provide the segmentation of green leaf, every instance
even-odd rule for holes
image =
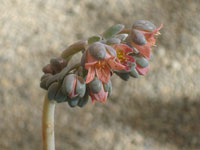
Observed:
[[[125,41],[128,36],[128,34],[119,34],[115,37],[121,40],[123,43]]]
[[[103,33],[103,37],[106,39],[108,39],[112,37],[117,34],[124,29],[125,26],[121,24],[117,24],[111,27]]]
[[[86,89],[86,85],[83,78],[79,76],[77,78],[76,90],[76,94],[80,96],[78,97],[83,97],[85,94]]]
[[[110,79],[109,82],[107,84],[103,84],[104,86],[105,93],[106,92],[108,92],[108,96],[110,97],[112,93],[112,83]]]
[[[51,85],[48,89],[48,96],[49,100],[53,100],[55,97],[58,90],[59,84],[58,86],[58,82],[55,82],[52,84]]]
[[[131,70],[129,74],[131,74],[129,75],[135,78],[138,78],[139,76],[138,72],[135,67],[136,66],[131,66]]]
[[[109,45],[116,44],[118,44],[122,41],[120,39],[116,38],[111,38],[109,39],[105,42]]]
[[[75,97],[75,98],[68,100],[68,103],[70,107],[76,107],[78,104],[80,98],[79,97]]]
[[[86,92],[85,96],[79,100],[78,106],[80,107],[84,107],[88,102],[89,96],[87,92]]]
[[[104,60],[106,56],[106,52],[107,54],[106,49],[104,45],[105,44],[103,44],[99,42],[96,42],[94,43],[88,47],[88,51],[92,57],[93,56],[96,60]]]
[[[135,57],[137,63],[143,68],[145,68],[149,66],[149,62],[146,58],[142,57]]]
[[[97,42],[103,39],[102,38],[100,35],[96,35],[94,36],[93,36],[88,39],[88,43],[89,45],[95,42]]]
[[[122,80],[127,81],[128,81],[129,77],[130,77],[128,72],[126,73],[115,72]]]
[[[54,98],[57,103],[65,102],[68,101],[67,95],[63,93],[62,93],[61,89],[59,89],[56,94]]]
[[[102,82],[96,78],[91,82],[89,83],[89,87],[91,92],[96,94],[100,92],[102,88]]]
[[[73,92],[74,88],[74,84],[76,81],[76,75],[74,74],[71,74],[67,75],[64,79],[63,84],[62,82],[62,86],[61,89],[62,87],[62,92],[67,95],[71,94]]]

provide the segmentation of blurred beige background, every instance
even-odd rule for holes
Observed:
[[[176,150],[200,150],[200,144],[200,42],[200,0],[194,0],[112,0],[108,1],[100,0],[0,0],[0,7],[0,117],[0,150],[39,150],[42,148],[41,139],[41,117],[44,91],[39,88],[39,79],[42,74],[41,69],[49,60],[52,56],[58,56],[69,45],[76,41],[102,32],[110,26],[117,23],[123,23],[129,28],[135,19],[146,19],[151,21],[157,25],[164,24],[164,28],[161,31],[162,35],[158,38],[157,47],[153,49],[154,58],[151,64],[151,70],[147,76],[136,79],[132,79],[127,82],[119,80],[117,76],[113,77],[113,95],[105,105],[98,103],[92,106],[91,102],[83,109],[77,108],[73,109],[68,107],[65,103],[57,105],[55,117],[56,122],[55,126],[56,130],[56,144],[57,150]]]

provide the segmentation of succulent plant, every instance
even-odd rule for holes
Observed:
[[[145,20],[136,20],[133,24],[130,30],[126,29],[124,25],[120,24],[117,24],[111,27],[101,35],[96,35],[92,36],[85,41],[81,41],[71,45],[62,53],[61,57],[54,57],[50,59],[50,63],[43,67],[44,74],[41,78],[40,87],[48,91],[48,96],[49,100],[54,100],[59,103],[64,102],[68,102],[69,106],[73,107],[77,106],[81,107],[85,106],[88,102],[90,96],[93,102],[98,101],[105,103],[108,96],[110,96],[112,92],[112,84],[110,79],[113,74],[115,74],[125,81],[129,80],[130,77],[137,78],[141,75],[145,75],[149,70],[149,62],[152,55],[151,51],[151,47],[155,45],[156,40],[155,37],[159,32],[162,27],[162,24],[158,29],[152,22]],[[72,56],[80,51],[82,51],[81,61],[74,65],[69,63]]]
[[[101,35],[95,35],[87,39],[75,43],[69,46],[66,50],[62,52],[61,57],[54,57],[50,59],[50,63],[43,67],[42,71],[44,72],[40,80],[40,87],[47,91],[44,103],[42,124],[43,130],[43,149],[48,150],[55,150],[54,133],[54,115],[55,103],[61,103],[66,102],[71,107],[75,107],[77,106],[81,108],[87,104],[90,96],[93,104],[97,101],[102,103],[106,103],[107,99],[112,93],[112,85],[111,78],[113,74],[115,74],[127,82],[132,77],[137,78],[141,75],[145,75],[149,70],[149,61],[152,56],[151,47],[155,45],[156,42],[155,35],[158,35],[162,25],[158,29],[154,24],[149,21],[143,20],[136,20],[130,29],[126,29],[124,25],[120,24],[117,24],[111,27]],[[82,51],[82,58],[73,64],[70,60],[73,56]]]

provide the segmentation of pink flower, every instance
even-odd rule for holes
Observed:
[[[103,83],[107,83],[109,82],[112,69],[115,70],[119,71],[120,70],[124,70],[125,68],[125,66],[121,64],[116,56],[116,54],[115,50],[111,47],[107,45],[102,44],[102,43],[97,42],[93,44],[87,49],[85,59],[84,66],[86,70],[88,70],[87,78],[86,79],[86,83],[88,83],[92,81],[95,77],[95,75],[96,75],[98,79],[102,81]]]
[[[92,101],[93,105],[95,101],[98,101],[104,104],[105,104],[107,99],[108,93],[109,92],[105,92],[104,87],[103,89],[103,85],[99,93],[96,93],[90,92],[90,94]]]
[[[153,31],[152,32],[143,30],[135,29],[133,29],[137,31],[135,32],[138,32],[143,35],[146,40],[146,44],[145,45],[141,45],[137,44],[133,41],[130,41],[130,44],[139,51],[141,55],[142,55],[148,59],[150,59],[151,53],[151,47],[155,45],[156,41],[155,37],[153,36],[159,33],[159,31],[163,26],[163,24],[161,24],[159,28],[158,28]]]
[[[99,80],[96,76],[93,81],[91,81],[88,85],[89,89],[89,93],[91,97],[92,101],[93,104],[96,101],[100,101],[98,102],[105,103],[106,101],[108,96],[111,94],[112,90],[112,84],[110,80],[109,79],[109,83],[105,84],[103,84],[101,80]]]
[[[116,50],[117,54],[117,58],[119,59],[120,63],[126,67],[125,69],[126,71],[130,71],[130,68],[129,63],[131,63],[135,62],[135,59],[131,56],[130,56],[127,54],[133,53],[133,49],[128,46],[129,45],[123,44],[116,44],[112,46],[114,47],[113,48]]]

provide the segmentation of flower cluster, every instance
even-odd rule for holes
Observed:
[[[42,76],[40,85],[43,89],[48,90],[48,97],[50,100],[54,100],[58,102],[68,102],[69,106],[73,107],[78,106],[83,107],[88,101],[89,95],[91,98],[93,104],[96,100],[102,103],[105,103],[107,99],[111,94],[112,90],[111,76],[115,74],[125,81],[132,77],[137,78],[141,75],[145,75],[149,70],[149,61],[151,57],[151,48],[155,45],[156,41],[155,36],[159,35],[159,31],[162,27],[162,25],[158,28],[150,22],[145,20],[136,20],[130,30],[124,29],[124,25],[118,24],[113,26],[107,30],[101,35],[94,36],[89,38],[85,44],[80,46],[75,44],[66,50],[67,54],[71,54],[65,58],[54,58],[50,60],[50,64],[46,65],[43,69],[44,75]],[[82,51],[82,56],[81,61],[74,65],[70,65],[69,62],[71,56],[80,51]]]

